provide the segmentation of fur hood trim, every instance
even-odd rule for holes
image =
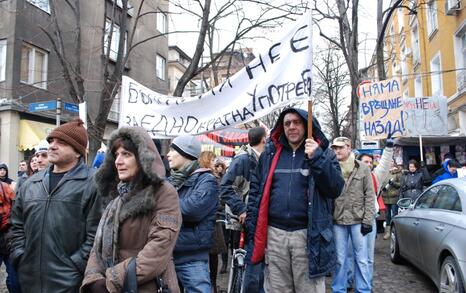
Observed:
[[[123,203],[120,213],[119,218],[119,222],[122,223],[127,219],[132,217],[136,217],[140,215],[145,215],[151,213],[155,207],[156,200],[154,196],[155,192],[154,191],[153,186],[148,186],[134,195],[130,197],[128,201]]]
[[[156,185],[162,182],[166,175],[163,163],[155,145],[145,129],[140,127],[123,127],[114,131],[110,136],[108,147],[104,161],[94,176],[97,187],[97,189],[102,196],[109,196],[114,197],[113,195],[116,191],[116,186],[119,182],[118,175],[115,165],[115,158],[111,151],[111,147],[114,141],[119,138],[127,138],[131,140],[137,148],[137,154],[142,170],[152,182],[152,185]]]

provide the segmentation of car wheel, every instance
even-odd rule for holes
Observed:
[[[439,292],[445,292],[465,293],[461,273],[455,260],[451,255],[445,258],[442,264],[441,269],[440,275]]]
[[[403,259],[400,254],[399,246],[397,238],[396,230],[395,225],[393,225],[391,226],[390,237],[390,257],[391,261],[395,264],[401,264],[403,261]]]

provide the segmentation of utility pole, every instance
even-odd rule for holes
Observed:
[[[61,107],[61,98],[59,97],[57,98],[56,113],[56,125],[57,127],[60,126]]]

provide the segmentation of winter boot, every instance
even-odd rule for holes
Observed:
[[[390,237],[390,226],[389,226],[385,228],[386,230],[386,231],[383,237],[384,240],[388,240]]]

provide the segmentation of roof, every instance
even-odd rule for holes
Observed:
[[[190,62],[192,62],[192,58],[187,55],[182,49],[175,45],[171,46],[169,46],[169,50],[174,50],[178,52],[182,58],[186,59]]]

